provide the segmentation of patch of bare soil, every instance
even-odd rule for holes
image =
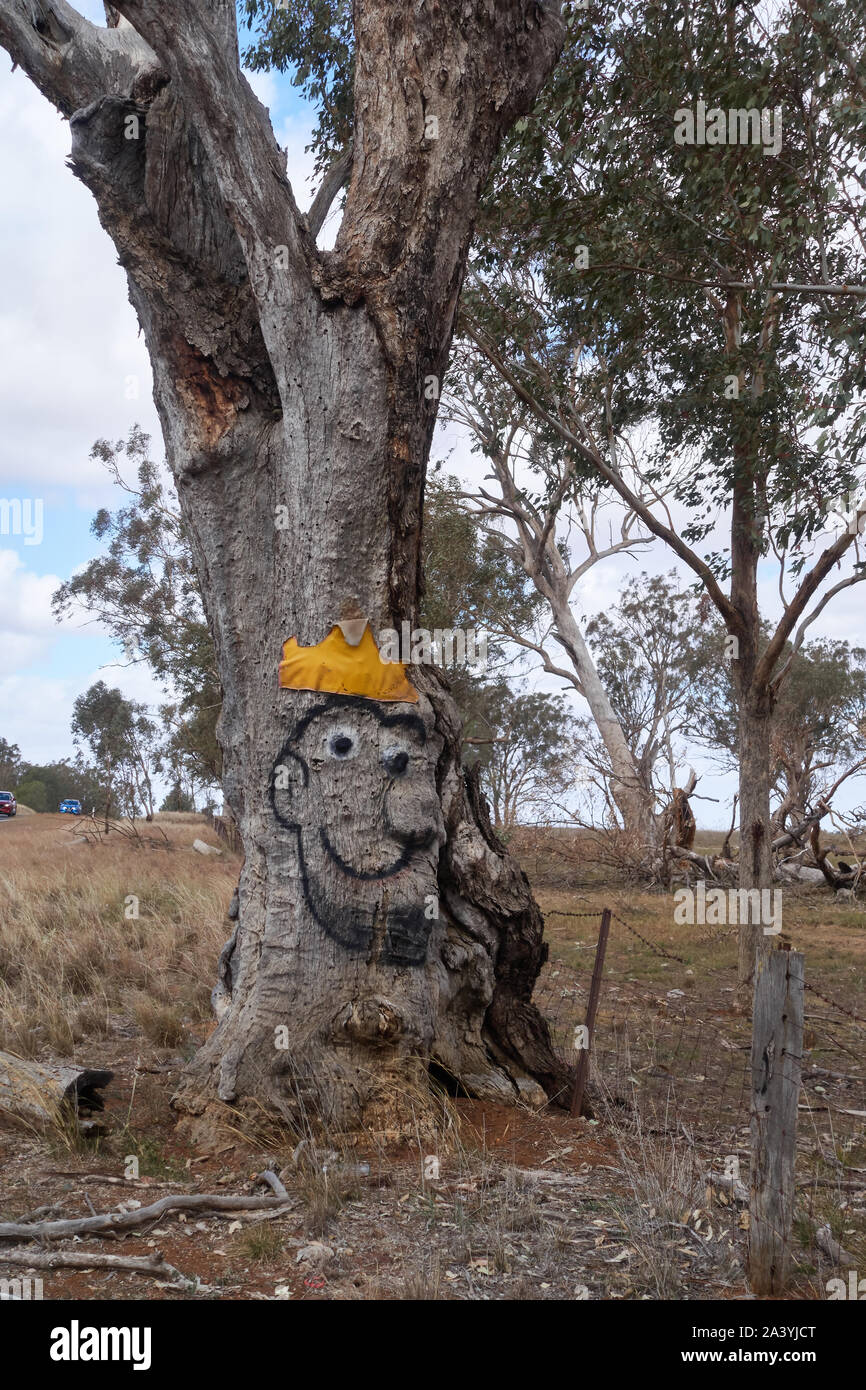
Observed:
[[[555,1299],[663,1297],[668,1286],[681,1297],[745,1296],[738,1233],[723,1213],[724,1232],[698,1219],[704,1190],[689,1159],[683,1172],[660,1171],[647,1191],[637,1189],[620,1135],[606,1126],[550,1111],[539,1114],[469,1100],[447,1101],[448,1121],[441,1144],[383,1146],[372,1141],[345,1152],[306,1145],[262,1150],[235,1134],[202,1151],[180,1141],[168,1103],[182,1060],[116,1040],[93,1051],[94,1064],[114,1062],[117,1074],[107,1094],[106,1135],[95,1143],[67,1148],[60,1135],[6,1126],[0,1131],[4,1220],[75,1217],[146,1206],[169,1193],[273,1195],[257,1176],[266,1165],[278,1168],[289,1197],[277,1212],[166,1213],[120,1238],[52,1241],[38,1248],[151,1258],[159,1251],[183,1280],[100,1270],[33,1270],[0,1262],[0,1277],[41,1276],[45,1298],[130,1299]],[[676,1227],[651,1202],[642,1200],[672,1183],[676,1189]]]

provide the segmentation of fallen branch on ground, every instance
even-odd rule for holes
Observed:
[[[866,1180],[859,1182],[842,1182],[835,1178],[825,1178],[814,1177],[800,1180],[797,1184],[798,1188],[803,1189],[818,1187],[824,1187],[843,1192],[858,1193],[866,1190]]]
[[[221,1212],[270,1210],[287,1205],[283,1197],[229,1196],[217,1194],[168,1195],[147,1206],[130,1211],[111,1213],[101,1216],[26,1223],[12,1222],[0,1223],[0,1240],[60,1239],[68,1236],[122,1232],[147,1223],[172,1210],[185,1211],[189,1210]]]
[[[826,1254],[837,1264],[842,1265],[855,1266],[857,1262],[855,1258],[846,1251],[832,1235],[829,1224],[817,1229],[815,1236],[815,1243],[820,1250]]]
[[[96,1268],[161,1277],[192,1286],[196,1281],[183,1274],[166,1261],[159,1250],[149,1257],[126,1257],[95,1252],[72,1252],[66,1251],[44,1252],[29,1250],[11,1250],[0,1252],[0,1265],[14,1265],[30,1268],[51,1270],[61,1268],[81,1269]]]
[[[730,1194],[739,1202],[749,1204],[749,1192],[743,1183],[738,1179],[730,1176],[711,1173],[706,1173],[703,1181],[710,1186]]]
[[[280,1179],[272,1170],[266,1169],[258,1175],[258,1179],[270,1186],[276,1195],[283,1200],[289,1200],[289,1193]]]
[[[158,1181],[147,1178],[136,1179],[97,1173],[81,1173],[75,1170],[41,1170],[43,1176],[54,1176],[76,1178],[82,1183],[105,1184],[119,1186],[132,1189],[137,1188],[153,1189],[170,1188],[175,1189],[196,1186],[193,1180],[187,1183]]]

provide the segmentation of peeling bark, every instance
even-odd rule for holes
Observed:
[[[103,225],[117,247],[153,363],[156,402],[214,638],[224,695],[219,735],[225,759],[224,787],[245,846],[235,946],[220,964],[220,1026],[188,1068],[175,1104],[189,1113],[254,1099],[291,1117],[321,1119],[337,1127],[389,1123],[410,1113],[431,1064],[472,1095],[537,1101],[564,1093],[567,1081],[530,994],[543,958],[542,923],[525,878],[492,837],[477,791],[463,784],[458,718],[445,684],[430,669],[409,672],[421,696],[401,726],[384,704],[278,688],[277,667],[285,639],[315,646],[343,616],[362,614],[376,630],[416,619],[423,482],[437,406],[424,391],[425,377],[444,374],[479,192],[502,134],[531,105],[563,42],[559,5],[531,0],[449,0],[422,6],[356,0],[355,136],[345,214],[333,252],[321,253],[295,203],[266,113],[239,71],[234,0],[127,0],[114,6],[109,29],[92,26],[59,0],[1,0],[0,41],[70,120],[73,170],[94,193]],[[331,726],[346,726],[355,751],[351,768],[329,755]],[[388,760],[395,740],[406,754],[405,767]],[[279,785],[286,764],[296,779]]]

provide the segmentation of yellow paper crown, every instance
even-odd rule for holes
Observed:
[[[281,688],[302,689],[358,696],[369,699],[384,701],[418,702],[418,693],[408,680],[402,663],[383,663],[369,626],[365,625],[363,635],[355,645],[347,641],[341,626],[337,623],[323,641],[315,646],[301,647],[293,636],[283,644],[283,660],[279,663],[279,683]]]

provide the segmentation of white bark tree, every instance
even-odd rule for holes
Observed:
[[[771,716],[782,685],[807,632],[832,599],[847,588],[866,580],[861,537],[866,529],[866,498],[852,498],[841,530],[837,512],[813,543],[809,566],[795,567],[774,541],[773,530],[779,519],[770,508],[762,514],[761,529],[747,520],[755,511],[754,493],[742,478],[736,478],[731,497],[730,594],[726,594],[711,564],[685,540],[668,513],[659,515],[637,489],[621,463],[615,432],[609,428],[605,449],[598,446],[578,402],[565,400],[555,414],[546,406],[543,388],[534,393],[482,334],[473,340],[534,418],[619,495],[626,507],[696,575],[724,623],[731,640],[728,652],[739,706],[739,792],[740,838],[738,872],[741,887],[766,888],[773,882],[773,844],[770,832],[770,746]],[[765,544],[776,556],[782,613],[763,646],[758,596],[758,566]],[[754,980],[756,953],[771,949],[760,923],[742,923],[739,936],[738,971],[741,999],[749,1000]],[[827,582],[844,564],[848,572],[831,583]],[[756,395],[762,387],[759,378],[752,386]]]
[[[615,555],[630,554],[653,542],[633,507],[622,506],[616,493],[601,491],[595,479],[583,486],[575,453],[546,443],[534,430],[531,414],[495,420],[474,380],[474,363],[470,360],[444,402],[449,419],[469,430],[491,468],[483,486],[467,487],[462,500],[484,530],[524,571],[550,611],[551,629],[536,640],[524,631],[500,623],[502,635],[540,658],[544,671],[566,681],[587,703],[608,760],[610,794],[625,833],[631,838],[638,853],[654,848],[658,835],[652,767],[641,767],[618,719],[574,611],[582,580],[596,565]],[[624,440],[620,445],[631,461],[624,471],[647,508],[664,503],[662,498],[647,488],[638,471],[636,458]],[[555,641],[566,660],[551,646]]]
[[[339,620],[367,618],[375,632],[417,615],[422,488],[437,404],[428,382],[444,374],[480,189],[504,131],[531,106],[563,42],[559,5],[548,0],[451,0],[409,6],[402,0],[355,0],[354,148],[306,218],[299,213],[270,123],[240,70],[234,0],[120,0],[103,30],[61,0],[1,0],[0,42],[70,122],[73,172],[94,192],[102,224],[115,243],[152,360],[156,403],[215,641],[224,696],[220,730],[226,792],[246,847],[237,932],[221,958],[222,1021],[187,1071],[175,1105],[191,1114],[251,1098],[290,1115],[302,1107],[338,1126],[393,1124],[402,1096],[433,1064],[472,1094],[509,1100],[560,1094],[567,1081],[530,994],[543,959],[542,922],[525,879],[490,832],[480,797],[461,775],[459,727],[452,700],[431,668],[410,671],[420,699],[412,706],[278,688],[278,664],[285,639],[315,646]],[[346,205],[334,251],[319,252],[314,235],[348,169]]]

